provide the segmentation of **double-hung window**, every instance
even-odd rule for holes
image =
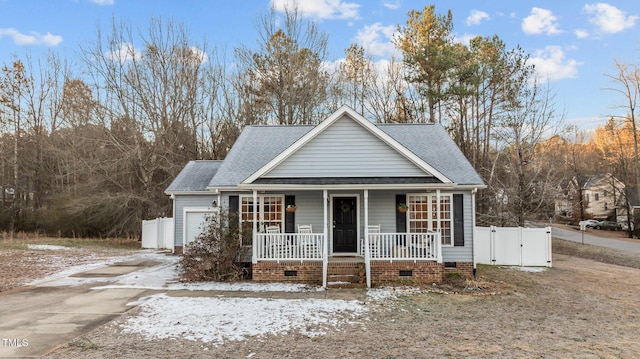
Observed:
[[[444,245],[453,245],[453,217],[452,194],[440,194],[438,203],[438,198],[437,194],[408,194],[409,207],[408,230],[414,233],[421,233],[440,230],[442,243]]]
[[[260,195],[257,197],[258,201],[258,209],[257,213],[258,227],[259,230],[266,228],[268,226],[278,226],[281,232],[284,232],[284,205],[284,195]],[[241,196],[241,222],[242,226],[248,226],[252,228],[254,209],[253,196]]]

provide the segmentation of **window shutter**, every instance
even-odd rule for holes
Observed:
[[[285,211],[285,224],[284,229],[285,233],[295,233],[295,212],[291,212]],[[291,195],[285,195],[285,203],[284,207],[286,208],[289,205],[295,205],[295,196]]]
[[[236,216],[239,212],[239,196],[235,195],[231,195],[230,197],[229,195],[229,210],[230,214],[236,214]]]
[[[406,203],[406,195],[404,194],[400,194],[396,195],[396,201],[394,211],[396,215],[396,232],[399,233],[403,233],[407,232],[407,218],[406,213],[402,213],[397,210],[398,206],[402,203]]]
[[[463,194],[453,194],[453,202],[454,234],[454,246],[464,246],[464,228],[463,205]]]

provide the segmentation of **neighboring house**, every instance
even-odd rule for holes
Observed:
[[[584,212],[588,217],[601,220],[620,215],[619,211],[625,207],[625,185],[610,173],[575,177],[567,183],[565,188],[562,189],[562,196],[556,197],[556,214],[565,215],[572,217],[575,211],[580,211],[579,202],[579,190],[577,186],[581,187],[584,210]]]
[[[238,212],[242,226],[252,227],[252,239],[242,241],[251,246],[252,277],[256,281],[293,281],[326,283],[357,273],[360,265],[365,265],[367,284],[406,280],[413,282],[440,282],[445,272],[457,272],[470,277],[474,271],[473,239],[475,216],[475,192],[487,187],[442,126],[435,124],[385,124],[375,125],[348,107],[344,106],[316,126],[247,126],[239,137],[223,162],[213,161],[191,161],[165,192],[174,199],[175,247],[178,253],[198,235],[203,215],[222,208]]]

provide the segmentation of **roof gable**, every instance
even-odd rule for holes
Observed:
[[[412,176],[435,177],[442,183],[452,183],[450,179],[417,156],[396,140],[347,106],[342,106],[339,110],[303,136],[276,157],[246,179],[243,183],[252,183],[260,178],[287,177],[312,177],[316,176],[351,177],[367,176],[372,177],[405,177]]]
[[[382,141],[375,135],[345,115],[310,140],[303,146],[263,175],[262,178],[343,177],[433,177],[430,173],[419,167],[408,159],[398,151]]]

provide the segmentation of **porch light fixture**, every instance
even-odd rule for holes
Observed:
[[[215,200],[213,200],[212,205],[212,207],[215,207],[213,208],[217,207],[217,201]]]

